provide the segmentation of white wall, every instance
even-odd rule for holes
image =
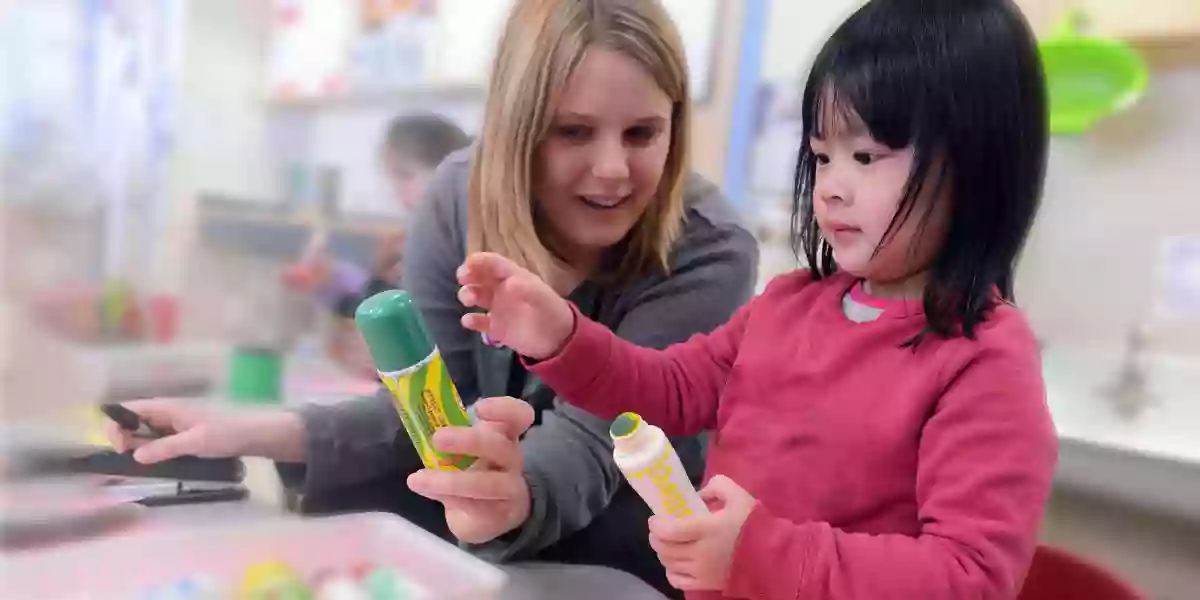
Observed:
[[[1119,343],[1130,323],[1150,318],[1151,345],[1200,352],[1200,323],[1153,319],[1153,303],[1159,291],[1155,274],[1162,241],[1169,236],[1200,236],[1200,104],[1200,56],[1196,56],[1192,66],[1153,73],[1147,96],[1128,113],[1100,124],[1094,131],[1078,138],[1053,138],[1045,199],[1018,278],[1019,301],[1031,316],[1038,331],[1050,339],[1081,343]]]
[[[175,172],[172,248],[159,260],[158,280],[170,289],[177,286],[172,270],[186,241],[193,214],[192,199],[197,192],[213,192],[247,200],[282,201],[284,173],[289,164],[298,163],[336,168],[340,175],[342,208],[352,212],[389,213],[396,210],[377,164],[377,150],[388,119],[407,111],[433,111],[453,119],[471,134],[477,133],[482,115],[483,86],[486,81],[494,43],[512,0],[458,0],[439,3],[438,35],[466,42],[440,47],[434,60],[438,77],[455,87],[450,93],[426,92],[324,103],[277,104],[265,102],[270,10],[267,0],[207,0],[189,2],[184,78],[180,100],[177,161]],[[666,2],[684,30],[696,39],[708,24],[719,24],[711,54],[712,68],[707,78],[711,94],[696,107],[693,160],[698,170],[719,182],[722,176],[735,81],[741,12],[740,2],[723,2],[720,17],[695,13],[713,9],[717,2],[710,0],[702,3]],[[463,83],[480,86],[478,94],[463,91]]]
[[[170,196],[172,201],[167,235],[155,261],[154,282],[160,289],[171,292],[181,289],[184,274],[181,265],[193,238],[195,198],[200,191],[214,191],[247,198],[273,198],[280,188],[278,172],[269,145],[269,122],[262,104],[269,3],[262,1],[228,0],[193,0],[187,2],[182,81],[177,101],[176,155],[171,169]]]
[[[227,0],[201,0],[188,3],[182,91],[179,100],[178,131],[179,169],[176,173],[186,190],[197,186],[248,197],[266,197],[275,194],[279,181],[271,177],[273,164],[268,134],[268,120],[263,108],[269,3],[261,1]]]

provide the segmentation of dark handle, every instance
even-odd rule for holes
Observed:
[[[183,456],[152,464],[143,464],[134,460],[131,453],[119,453],[112,451],[104,451],[68,459],[65,468],[70,472],[79,473],[176,480],[237,483],[243,481],[245,470],[242,461],[236,458],[202,458],[194,456]]]

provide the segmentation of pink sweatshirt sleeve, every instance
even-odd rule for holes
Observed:
[[[950,384],[922,431],[916,486],[920,532],[916,537],[899,534],[870,535],[843,531],[821,522],[793,522],[773,515],[762,505],[757,506],[742,528],[725,594],[731,597],[767,600],[873,600],[921,598],[927,600],[1009,600],[1016,597],[1029,566],[1057,458],[1057,437],[1044,402],[1044,388],[1036,351],[983,350]]]
[[[576,312],[576,330],[557,357],[528,366],[532,372],[567,401],[602,418],[614,418],[623,411],[633,411],[671,436],[691,436],[715,427],[718,400],[735,359],[750,311],[753,301],[736,311],[730,321],[708,334],[696,335],[663,351],[637,346],[616,336],[613,332]]]

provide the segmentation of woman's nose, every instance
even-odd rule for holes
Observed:
[[[625,179],[629,177],[628,152],[621,140],[599,140],[595,146],[593,155],[592,174],[598,179]]]

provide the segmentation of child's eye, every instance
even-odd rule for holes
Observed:
[[[815,153],[814,155],[816,162],[818,166],[828,164],[830,161],[829,155],[822,153]]]
[[[873,163],[877,158],[874,154],[867,152],[857,152],[852,155],[856,161],[862,165],[867,166]]]

